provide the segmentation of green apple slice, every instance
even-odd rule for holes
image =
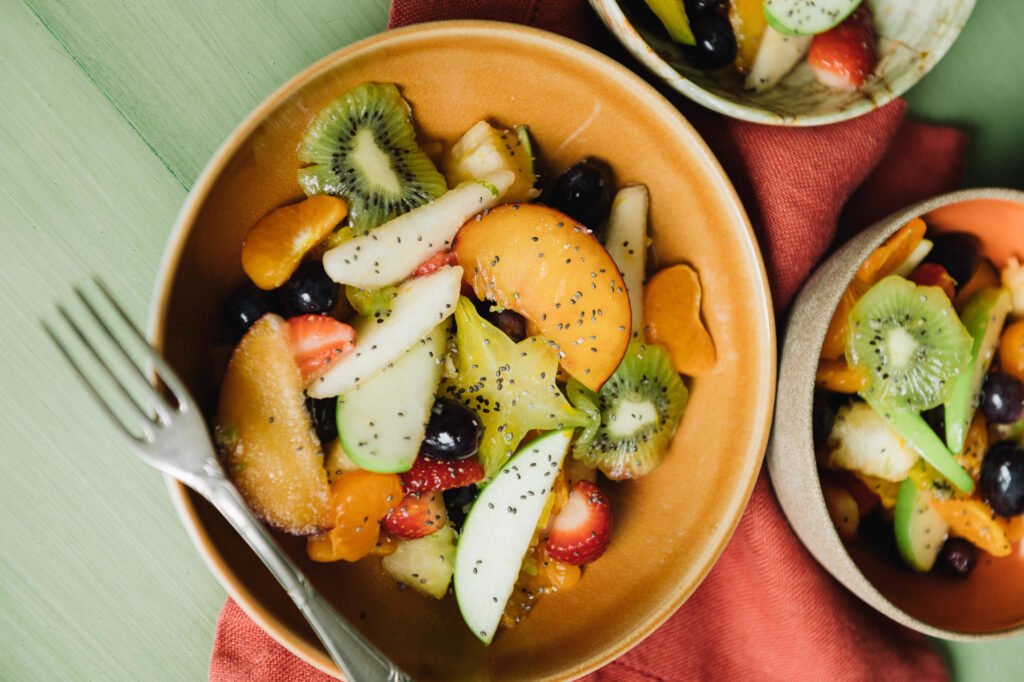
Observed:
[[[352,461],[365,470],[383,473],[397,473],[409,470],[416,458],[423,440],[437,388],[441,378],[449,324],[447,320],[378,373],[338,397],[337,420],[339,435],[344,451]]]
[[[879,414],[934,468],[951,483],[965,493],[971,493],[974,488],[974,482],[930,426],[918,412],[908,409],[891,409],[869,400],[869,405]]]
[[[930,571],[948,535],[949,527],[932,505],[930,494],[917,488],[912,480],[906,478],[900,486],[894,511],[894,530],[900,555],[911,568],[920,572]]]
[[[973,340],[969,364],[955,379],[944,409],[945,419],[946,442],[951,452],[960,452],[963,448],[967,431],[974,414],[985,378],[999,344],[1000,335],[1006,319],[1012,308],[1010,293],[1004,288],[985,288],[970,298],[961,315],[961,320]]]
[[[513,591],[525,555],[570,445],[573,429],[549,433],[527,444],[505,464],[481,493],[468,514],[456,550],[454,577],[455,594],[463,618],[473,633],[485,644],[489,644],[495,635],[507,602]]]
[[[781,33],[792,35],[818,35],[840,24],[861,4],[861,0],[765,0],[764,11],[768,24]]]

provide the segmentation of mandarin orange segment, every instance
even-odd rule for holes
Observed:
[[[846,334],[849,314],[856,302],[858,297],[849,286],[844,292],[830,322],[821,351],[821,358],[829,360],[837,360],[844,357],[845,352]]]
[[[973,295],[982,289],[1001,286],[1000,275],[990,261],[983,259],[971,277],[961,288],[957,294],[954,302],[955,307],[958,311],[962,309]]]
[[[972,478],[976,483],[980,477],[982,459],[988,448],[988,425],[983,415],[977,411],[968,429],[965,439],[963,451],[956,454],[957,461]]]
[[[314,195],[300,202],[275,209],[262,218],[249,229],[243,242],[241,258],[243,269],[256,286],[266,290],[278,288],[293,274],[304,256],[329,235],[347,214],[348,207],[344,200],[330,195]]]
[[[582,575],[581,567],[559,562],[549,556],[543,542],[531,548],[524,561],[524,570],[520,573],[512,594],[507,603],[501,620],[503,627],[513,627],[519,624],[533,608],[538,597],[542,595],[570,589],[578,583]]]
[[[398,546],[398,541],[392,536],[386,533],[381,533],[378,538],[374,546],[368,554],[372,556],[387,556],[394,553]]]
[[[288,326],[279,316],[268,314],[258,320],[241,340],[232,355],[221,386],[216,423],[216,437],[228,474],[246,501],[264,521],[289,533],[307,535],[330,527],[328,479],[323,466],[323,455],[306,407],[302,380],[288,340]]]
[[[883,278],[892,274],[903,264],[919,245],[924,238],[926,226],[923,220],[918,217],[910,221],[871,254],[860,267],[852,282],[858,295],[863,294],[868,289]]]
[[[816,377],[816,384],[828,390],[843,393],[857,393],[864,385],[866,381],[866,375],[863,368],[850,366],[843,360],[835,360],[823,359],[819,364]]]
[[[1007,536],[1008,540],[1012,543],[1018,542],[1024,538],[1024,516],[1016,516],[1009,519],[999,518],[997,520],[1003,528]]]
[[[1011,544],[1005,529],[987,504],[977,499],[958,499],[942,500],[934,499],[932,503],[935,508],[949,526],[951,534],[961,537],[994,556],[1001,557],[1009,555],[1011,551]]]
[[[714,369],[717,359],[715,346],[711,336],[701,319],[701,288],[698,272],[686,265],[675,265],[666,268],[657,273],[644,288],[644,311],[646,339],[648,343],[662,345],[667,349],[677,372],[692,376],[699,376],[707,374]]]
[[[828,359],[838,359],[844,355],[849,313],[860,297],[876,283],[885,277],[894,273],[907,259],[920,244],[924,237],[926,226],[923,220],[915,217],[868,256],[845,291],[831,320],[821,352],[821,357]]]
[[[403,498],[400,478],[394,474],[383,474],[360,470],[354,470],[340,475],[331,483],[329,507],[334,517],[334,526],[330,531],[311,537],[307,542],[307,554],[313,561],[324,562],[342,560],[354,562],[376,551],[380,534],[380,521]]]
[[[728,3],[728,13],[737,44],[737,54],[734,63],[737,69],[742,73],[747,73],[753,64],[767,26],[767,22],[763,7],[763,0],[734,0]]]
[[[1004,372],[1024,381],[1024,320],[1013,323],[1004,329],[1000,340],[999,349],[1000,368]]]

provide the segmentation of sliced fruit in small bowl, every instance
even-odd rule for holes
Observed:
[[[944,195],[914,205],[877,223],[850,241],[819,268],[795,301],[783,353],[775,431],[769,449],[769,470],[782,507],[796,532],[823,566],[861,599],[900,623],[934,636],[965,640],[1001,637],[1024,630],[1024,560],[1011,529],[1024,519],[1023,383],[998,366],[1012,368],[1024,349],[1019,343],[1011,290],[1002,286],[1001,270],[1012,280],[1010,255],[1024,249],[1024,193],[980,188]],[[840,372],[857,370],[862,378],[857,383],[839,381]]]
[[[915,85],[946,53],[971,15],[975,0],[939,0],[925,3],[902,0],[726,0],[717,3],[695,0],[590,0],[603,22],[631,53],[665,83],[701,105],[735,118],[771,125],[808,126],[828,124],[860,116],[891,101]]]

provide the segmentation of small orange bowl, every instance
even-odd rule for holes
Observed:
[[[229,351],[220,313],[222,302],[243,280],[239,251],[246,229],[269,210],[298,198],[296,147],[311,117],[330,99],[364,81],[396,82],[412,107],[421,142],[451,143],[481,117],[506,126],[529,123],[545,167],[556,173],[587,155],[607,160],[621,182],[645,182],[650,188],[654,250],[658,264],[689,262],[700,272],[705,294],[704,316],[719,349],[716,372],[693,382],[687,414],[664,464],[639,482],[609,486],[616,517],[612,546],[575,589],[542,599],[522,626],[501,632],[489,648],[481,645],[463,623],[453,598],[439,602],[397,588],[376,562],[314,564],[305,557],[303,538],[277,536],[317,588],[387,654],[416,679],[570,679],[597,668],[641,641],[685,601],[714,564],[739,520],[755,480],[766,444],[774,389],[775,356],[772,311],[761,258],[744,210],[716,160],[680,114],[650,86],[615,62],[572,41],[537,30],[496,23],[444,21],[392,31],[352,45],[316,63],[274,93],[246,119],[211,160],[186,201],[168,245],[152,309],[150,333],[206,409],[211,411]],[[276,640],[322,671],[338,672],[290,600],[228,524],[201,499],[173,481],[170,492],[201,553],[234,599]]]
[[[812,422],[812,405],[817,365],[826,331],[843,291],[867,256],[911,219],[922,215],[931,232],[965,231],[980,237],[985,255],[1001,268],[1010,256],[1024,256],[1024,192],[1002,189],[972,189],[944,195],[918,203],[885,219],[856,236],[818,268],[794,302],[784,341],[777,398],[777,412],[767,459],[772,481],[788,520],[813,556],[848,589],[873,607],[902,624],[932,636],[958,640],[991,639],[1024,632],[1024,545],[1017,543],[1011,556],[998,560],[980,551],[978,566],[966,580],[912,572],[859,538],[845,545],[839,538],[825,507],[814,450]]]

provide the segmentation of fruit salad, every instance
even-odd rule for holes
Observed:
[[[1009,556],[1024,534],[1024,268],[1013,259],[1001,270],[984,256],[983,246],[976,236],[961,232],[930,233],[924,220],[915,218],[869,256],[843,294],[827,333],[817,374],[815,433],[825,503],[840,536],[847,541],[861,540],[882,549],[892,547],[909,570],[966,577],[976,565],[980,551],[997,558]]]
[[[247,282],[224,302],[225,325],[236,344],[221,387],[214,433],[229,475],[261,520],[282,532],[306,537],[306,552],[313,562],[376,561],[385,578],[437,600],[453,594],[468,627],[486,645],[500,627],[520,623],[541,595],[568,589],[585,578],[585,566],[599,559],[612,541],[613,511],[606,491],[616,482],[647,476],[663,461],[687,404],[687,378],[711,372],[717,361],[713,338],[702,321],[700,275],[686,264],[671,264],[647,279],[649,193],[642,183],[614,187],[610,168],[596,159],[582,159],[547,182],[539,172],[528,127],[501,128],[480,120],[433,159],[420,147],[410,106],[394,84],[364,83],[327,104],[308,124],[296,157],[297,186],[307,198],[274,209],[250,228],[239,249]]]
[[[872,75],[878,60],[873,18],[869,8],[860,0],[644,0],[664,26],[670,38],[681,45],[683,55],[693,67],[707,71],[731,70],[743,78],[746,89],[761,92],[771,89],[805,59],[819,83],[829,88],[844,90],[860,89]]]

